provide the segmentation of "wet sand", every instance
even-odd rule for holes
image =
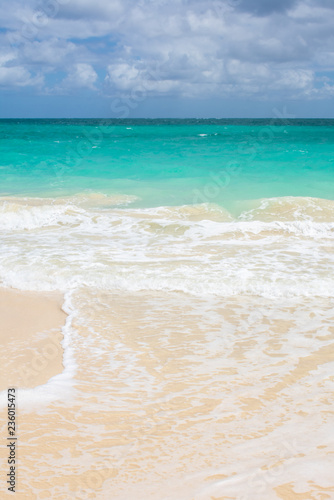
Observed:
[[[275,304],[259,298],[240,298],[223,300],[194,298],[181,293],[94,293],[85,289],[74,296],[72,304],[77,311],[71,325],[71,338],[77,369],[71,384],[75,392],[56,389],[54,401],[31,404],[27,402],[18,406],[19,469],[17,499],[39,499],[158,500],[290,500],[333,499],[334,489],[330,473],[333,448],[329,435],[331,430],[329,401],[332,394],[332,380],[330,365],[334,358],[331,303],[319,299],[315,305],[320,314],[311,321],[307,318],[313,302]],[[43,306],[55,312],[57,301],[46,298]],[[48,366],[38,374],[39,381],[48,377]],[[319,324],[328,324],[327,333],[318,331]],[[45,329],[56,329],[55,323],[44,323]],[[288,311],[290,320],[284,320]]]

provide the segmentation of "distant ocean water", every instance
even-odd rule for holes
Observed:
[[[213,202],[225,207],[232,207],[235,201],[286,196],[312,197],[334,199],[333,168],[334,120],[230,120],[0,120],[0,184],[1,194],[39,196],[74,194],[86,190],[111,194],[117,193],[136,196],[140,199],[133,205],[145,207]]]
[[[0,120],[0,285],[25,290],[64,292],[70,320],[65,329],[65,377],[52,380],[45,387],[28,391],[27,402],[47,396],[60,400],[75,385],[77,402],[87,405],[87,422],[95,422],[100,412],[118,410],[123,419],[110,422],[110,433],[133,437],[133,449],[118,441],[120,477],[102,486],[100,498],[133,498],[137,483],[142,485],[142,498],[161,498],[160,486],[173,475],[173,498],[242,498],[242,492],[251,490],[257,471],[283,462],[283,473],[265,479],[255,498],[294,498],[293,492],[303,491],[315,494],[314,483],[328,487],[330,444],[324,438],[327,431],[327,398],[333,390],[334,250],[334,120],[47,120]],[[75,422],[88,465],[109,434],[95,435],[93,427],[83,435]],[[154,448],[164,450],[160,470],[143,436]],[[310,460],[323,468],[320,479],[316,468],[310,469]],[[63,467],[63,459],[54,459],[54,466]],[[198,456],[196,465],[190,457]]]

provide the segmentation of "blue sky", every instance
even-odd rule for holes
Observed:
[[[0,117],[258,117],[273,117],[276,108],[296,117],[334,117],[334,0],[53,0],[0,0],[1,13],[0,32]]]

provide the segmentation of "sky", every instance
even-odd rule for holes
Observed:
[[[0,118],[98,117],[108,118],[147,117],[207,118],[244,117],[334,117],[334,0],[10,0],[0,0]]]

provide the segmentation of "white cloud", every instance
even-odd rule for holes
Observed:
[[[5,10],[3,22],[4,27],[11,29],[19,40],[11,49],[16,51],[13,59],[4,66],[25,69],[26,81],[39,71],[46,75],[52,71],[67,73],[60,86],[55,83],[55,90],[69,91],[79,87],[95,90],[99,88],[96,68],[105,71],[104,90],[109,95],[125,95],[141,87],[149,95],[174,95],[191,97],[207,95],[226,96],[253,96],[257,98],[284,96],[309,98],[329,94],[333,83],[317,80],[317,72],[334,70],[334,9],[330,0],[242,0],[234,2],[230,0],[137,0],[58,0],[58,9],[47,10],[48,2],[42,0],[38,8],[50,13],[47,20],[38,25],[35,4],[31,1],[15,0],[11,3],[0,0],[0,4]],[[7,44],[3,35],[0,39],[0,49]],[[25,81],[22,72],[19,81]]]
[[[91,65],[84,63],[78,63],[71,69],[67,77],[63,81],[60,88],[84,88],[95,89],[95,84],[98,78],[97,74]]]
[[[80,51],[74,43],[53,38],[48,40],[38,41],[33,41],[30,43],[23,46],[20,54],[21,58],[30,64],[55,68],[63,68],[65,64],[69,64],[74,60],[80,56]]]
[[[9,67],[0,65],[0,85],[6,88],[16,87],[37,86],[41,86],[43,83],[43,77],[39,75],[34,77],[22,66],[11,66]]]

